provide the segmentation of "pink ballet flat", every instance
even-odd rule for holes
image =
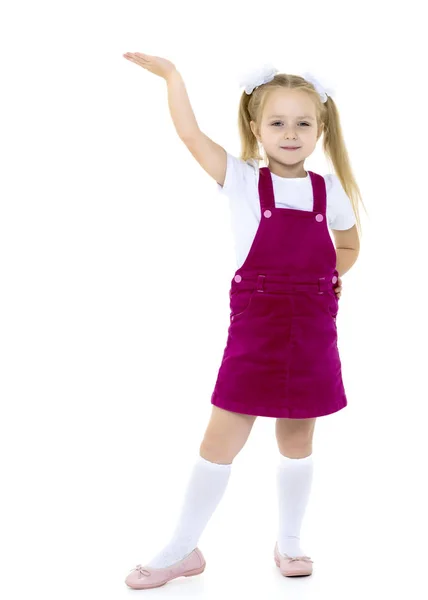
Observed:
[[[206,562],[200,550],[196,547],[192,552],[179,561],[165,568],[153,568],[139,564],[126,577],[125,582],[128,586],[134,589],[145,589],[159,587],[164,585],[171,580],[183,576],[188,577],[200,574],[205,570]]]
[[[287,555],[280,555],[278,548],[278,543],[276,543],[274,551],[274,557],[276,565],[280,568],[281,574],[285,576],[306,576],[312,574],[312,565],[313,561],[307,556],[294,557],[290,557]]]

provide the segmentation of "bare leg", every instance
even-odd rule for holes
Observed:
[[[211,417],[209,422],[202,442],[200,448],[200,455],[208,461],[221,464],[230,464],[245,445],[255,421],[257,417],[255,416],[231,412],[220,408],[213,405]]]

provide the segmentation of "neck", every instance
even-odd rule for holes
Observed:
[[[272,173],[280,177],[287,178],[307,178],[307,172],[304,168],[304,160],[301,161],[295,164],[289,165],[279,162],[272,158],[269,158],[268,167],[271,172]]]

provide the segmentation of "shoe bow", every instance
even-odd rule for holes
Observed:
[[[306,556],[296,557],[287,557],[289,556],[285,557],[290,561],[302,561],[309,562],[313,563],[313,560],[309,559],[311,558]]]
[[[144,569],[142,564],[138,564],[137,566],[136,564],[135,570],[136,570],[141,574],[147,576],[149,576],[151,572],[146,569]],[[131,571],[133,570],[135,569],[131,569]]]

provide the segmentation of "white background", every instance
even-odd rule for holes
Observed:
[[[199,542],[208,564],[203,576],[176,580],[161,589],[139,592],[147,597],[191,598],[246,597],[337,599],[372,598],[389,592],[425,594],[426,516],[426,336],[427,108],[423,3],[249,2],[22,2],[0,9],[1,79],[0,275],[1,513],[1,595],[7,598],[124,598],[133,593],[123,582],[134,565],[147,562],[167,542],[178,517],[184,491],[211,413],[210,399],[224,348],[229,320],[229,284],[236,268],[227,200],[179,139],[169,115],[165,80],[124,59],[123,53],[139,51],[169,58],[182,73],[200,129],[237,157],[240,150],[237,123],[240,73],[259,62],[272,62],[281,72],[313,72],[333,85],[351,163],[368,212],[361,211],[363,226],[360,259],[344,277],[337,328],[348,407],[316,422],[314,442],[314,482],[301,536],[303,549],[314,561],[314,576],[302,579],[282,578],[272,559],[277,530],[276,471],[278,460],[273,418],[258,418],[245,447],[235,459],[228,490]],[[330,172],[319,144],[304,166],[319,173]]]

